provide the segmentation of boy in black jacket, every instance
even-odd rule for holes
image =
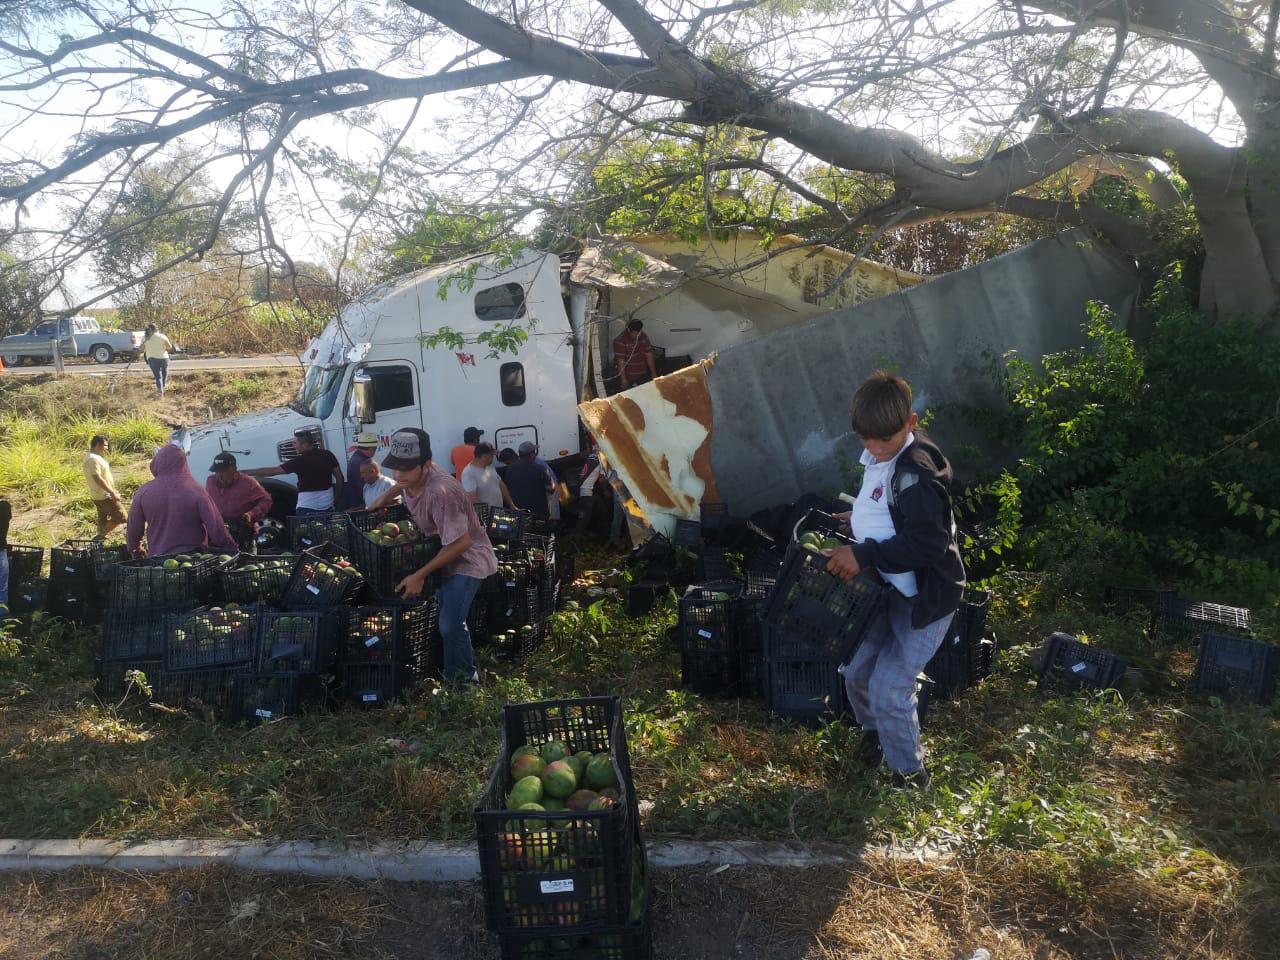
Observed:
[[[871,767],[884,760],[897,785],[922,787],[928,784],[916,710],[916,679],[941,644],[962,598],[966,576],[958,549],[949,491],[953,471],[943,454],[928,438],[915,432],[919,418],[911,411],[912,391],[904,379],[878,370],[854,394],[851,425],[865,447],[861,460],[865,470],[862,487],[847,519],[857,544],[829,552],[828,571],[847,580],[874,570],[893,588],[885,606],[870,626],[852,660],[840,668],[856,718],[864,731],[857,755]]]

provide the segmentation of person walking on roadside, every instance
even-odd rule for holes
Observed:
[[[450,456],[454,477],[460,480],[464,469],[471,463],[475,456],[475,449],[485,432],[477,427],[472,426],[464,429],[463,442],[452,449]]]
[[[394,486],[394,481],[389,477],[383,474],[376,459],[370,459],[361,466],[360,483],[362,490],[362,500],[360,506],[368,510],[382,495]]]
[[[156,453],[149,464],[154,479],[136,490],[130,508],[126,533],[126,545],[133,556],[143,556],[142,541],[146,538],[145,556],[155,557],[213,548],[237,552],[238,546],[227,530],[220,514],[204,488],[196,481],[189,468],[186,454],[177,446],[165,443]]]
[[[163,397],[166,391],[170,351],[175,350],[174,346],[167,336],[158,330],[157,326],[153,323],[145,328],[142,350],[145,359],[153,374],[159,395]]]
[[[373,504],[374,509],[386,506],[399,494],[424,536],[439,536],[442,547],[433,559],[401,580],[396,590],[407,599],[420,597],[430,576],[439,571],[442,577],[437,593],[439,610],[438,623],[443,644],[444,674],[447,681],[479,682],[470,635],[466,621],[481,581],[497,572],[497,559],[487,533],[459,483],[431,461],[430,436],[423,430],[407,427],[393,433],[385,466],[395,472],[396,484]]]
[[[92,437],[89,451],[82,457],[82,468],[90,494],[96,509],[97,540],[101,540],[127,521],[122,499],[115,486],[110,466],[106,457],[110,450],[110,442],[107,436],[98,433]]]
[[[362,468],[373,459],[378,443],[378,436],[373,431],[362,431],[356,435],[354,449],[351,453],[348,461],[341,505],[342,509],[358,508],[363,506],[362,490],[363,486]]]
[[[550,473],[536,462],[536,445],[526,440],[519,447],[517,460],[507,467],[504,481],[511,497],[518,508],[545,519],[549,516],[549,496],[554,489]]]
[[[516,508],[508,489],[494,467],[495,450],[490,444],[481,442],[476,445],[474,460],[463,469],[460,479],[461,487],[472,503],[482,503],[500,510],[504,505],[512,509]]]
[[[284,474],[297,475],[297,498],[296,515],[333,512],[336,504],[343,502],[344,479],[341,466],[332,452],[319,446],[316,432],[310,428],[300,428],[294,432],[297,454],[279,466],[255,468],[243,472],[252,477],[274,476]]]
[[[205,491],[221,516],[225,525],[243,553],[256,554],[256,539],[258,523],[268,515],[273,503],[271,496],[257,480],[240,472],[234,455],[225,451],[216,455],[209,469],[210,474],[205,483]]]

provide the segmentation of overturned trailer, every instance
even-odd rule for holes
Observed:
[[[1133,262],[1085,233],[1073,229],[971,268],[935,278],[860,304],[790,324],[719,350],[714,356],[614,396],[587,400],[578,406],[583,420],[617,471],[650,526],[668,534],[677,518],[697,518],[702,502],[724,503],[738,516],[793,499],[806,492],[836,492],[850,485],[842,466],[856,462],[862,448],[849,429],[849,401],[858,383],[876,368],[892,367],[913,383],[918,410],[933,410],[932,433],[947,450],[974,449],[981,457],[1000,458],[961,414],[961,407],[998,404],[992,365],[1010,350],[1030,359],[1082,345],[1086,305],[1093,299],[1107,304],[1125,323],[1134,315],[1140,296],[1139,276]]]

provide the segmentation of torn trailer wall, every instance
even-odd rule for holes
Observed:
[[[962,405],[991,406],[1001,402],[993,381],[993,366],[1008,350],[1033,359],[1083,344],[1082,326],[1090,299],[1106,303],[1127,323],[1141,296],[1137,271],[1129,260],[1079,230],[1035,243],[975,267],[724,350],[714,358],[613,397],[581,403],[582,417],[655,529],[668,533],[677,517],[697,517],[700,502],[723,502],[739,517],[814,492],[833,493],[853,485],[842,465],[855,464],[862,448],[849,429],[849,404],[856,386],[876,368],[891,368],[908,379],[915,391],[917,409],[934,411],[930,430],[963,475],[1010,454],[992,447],[961,414]]]

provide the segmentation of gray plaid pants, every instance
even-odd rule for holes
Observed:
[[[868,627],[865,636],[850,662],[840,668],[856,719],[865,731],[878,730],[886,765],[896,772],[911,773],[923,768],[924,753],[921,745],[917,706],[916,679],[942,643],[955,612],[916,630],[911,625],[912,603],[896,590],[892,590],[887,603]]]

